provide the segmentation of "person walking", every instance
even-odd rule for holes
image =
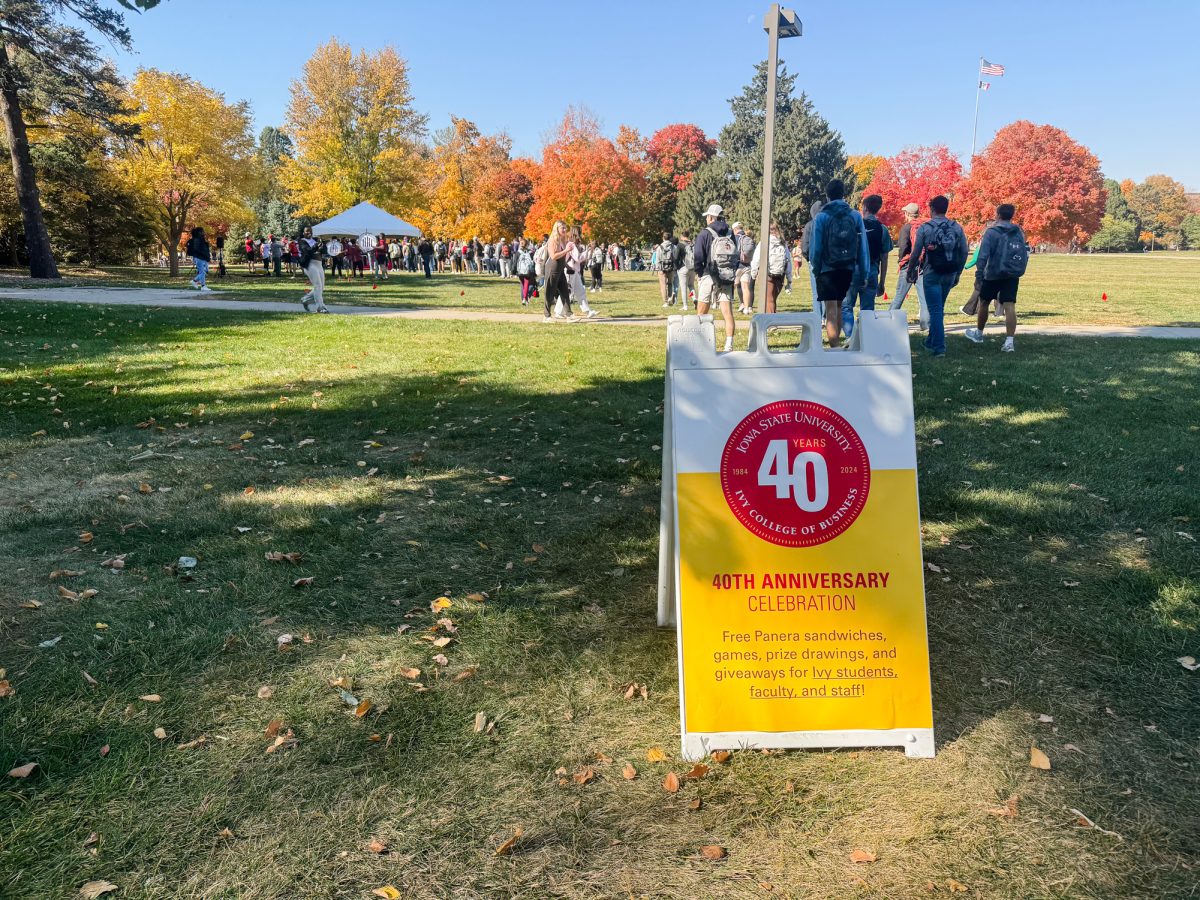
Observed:
[[[934,356],[944,356],[946,352],[944,325],[944,312],[949,293],[958,282],[967,258],[967,241],[961,226],[947,217],[949,201],[943,194],[929,200],[931,219],[918,229],[906,269],[909,282],[915,282],[918,277],[924,277],[926,301],[929,313],[929,331],[924,346]]]
[[[815,221],[824,206],[824,201],[815,201],[810,208],[810,220],[803,226],[798,244],[800,256],[809,262],[810,282],[813,306],[813,310],[824,318],[824,306],[819,302],[816,281],[816,275],[811,263],[811,236]]]
[[[323,261],[324,254],[321,245],[313,236],[311,227],[306,227],[296,243],[297,248],[296,263],[305,274],[310,283],[310,288],[301,298],[302,308],[308,312],[314,304],[316,313],[330,313],[323,300],[325,277]]]
[[[536,273],[536,266],[534,260],[534,253],[530,241],[521,238],[518,245],[515,266],[517,275],[521,286],[521,305],[525,306],[529,305],[530,299],[537,294]]]
[[[426,279],[432,279],[432,266],[434,255],[434,245],[426,237],[422,237],[416,248],[418,254],[420,258],[422,270]]]
[[[196,227],[191,230],[191,235],[185,247],[185,252],[192,257],[196,270],[196,274],[191,280],[192,286],[202,293],[207,293],[211,292],[206,283],[207,272],[211,261],[211,251],[203,227]]]
[[[662,234],[662,242],[655,248],[653,266],[657,271],[663,309],[674,305],[675,301],[676,281],[676,255],[677,245],[673,235],[665,230]]]
[[[911,202],[902,208],[906,220],[901,226],[898,237],[898,261],[897,265],[898,275],[895,296],[891,302],[890,309],[901,309],[911,285],[907,278],[907,266],[911,255],[913,241],[919,228],[922,223],[919,216],[920,208],[915,202]],[[918,330],[928,331],[929,315],[925,296],[924,283],[919,276],[915,286],[919,301],[918,320]]]
[[[565,272],[566,264],[565,260],[568,254],[567,227],[562,221],[556,221],[545,245],[544,263],[545,281],[544,312],[544,322],[552,322],[555,317],[554,311],[558,302],[562,303],[566,313],[562,318],[572,317],[571,302]]]
[[[263,239],[260,245],[260,255],[263,267],[264,277],[270,277],[271,273],[270,269],[272,256],[272,249],[274,242],[272,235],[269,235]]]
[[[773,222],[770,227],[769,241],[767,245],[767,270],[765,274],[768,279],[764,312],[770,314],[777,312],[777,301],[782,290],[790,262],[790,255],[782,239],[780,228],[777,222]],[[761,241],[754,249],[750,266],[750,278],[756,282],[760,276],[761,260],[761,252],[764,245]]]
[[[1020,279],[1027,269],[1029,253],[1025,235],[1021,227],[1013,222],[1016,207],[1005,202],[997,207],[995,224],[984,233],[979,249],[977,260],[977,277],[982,279],[978,298],[977,327],[967,329],[964,336],[976,343],[984,343],[984,330],[988,320],[990,303],[997,300],[1003,307],[1007,335],[1001,349],[1005,352],[1015,352],[1014,340],[1017,322],[1015,308]]]
[[[326,255],[329,261],[329,268],[331,277],[335,277],[344,274],[344,264],[343,247],[340,241],[335,237],[326,243]]]
[[[375,277],[386,280],[388,273],[387,269],[388,259],[388,244],[386,238],[381,234],[377,238],[371,253],[372,259],[372,273]]]
[[[603,283],[603,273],[605,253],[603,244],[592,241],[588,247],[588,259],[591,278],[590,291],[594,293],[602,291]]]
[[[244,238],[244,249],[248,270],[248,274],[253,274],[257,257],[255,250],[255,245],[250,232],[246,232]]]
[[[695,265],[695,248],[688,231],[681,231],[679,238],[681,251],[678,255],[677,283],[678,282],[677,292],[681,305],[681,310],[687,313],[689,306],[689,300],[694,300],[696,284]]]
[[[727,352],[732,350],[736,326],[732,307],[735,277],[739,263],[738,247],[731,230],[725,221],[722,206],[712,203],[706,210],[705,217],[706,226],[697,235],[694,245],[694,263],[699,277],[696,304],[696,310],[699,315],[706,315],[713,304],[719,305],[725,325],[726,336],[723,349]]]
[[[346,261],[351,278],[359,278],[364,277],[365,267],[365,255],[356,238],[349,238],[345,250],[345,255]]]
[[[852,288],[860,288],[867,279],[869,254],[862,216],[844,201],[845,185],[840,179],[833,179],[826,186],[827,201],[815,219],[811,236],[810,265],[815,275],[817,298],[822,302],[825,313],[826,333],[831,348],[839,346],[840,340],[842,302]]]
[[[738,296],[739,306],[739,312],[749,315],[754,313],[753,280],[750,271],[750,264],[756,244],[753,239],[745,230],[743,225],[739,222],[735,222],[731,227],[738,246],[739,262],[735,280],[735,290]]]
[[[853,332],[855,316],[854,308],[857,301],[861,312],[874,310],[876,298],[883,295],[887,269],[888,256],[893,248],[890,234],[877,217],[883,203],[882,197],[876,193],[864,198],[861,206],[863,223],[868,245],[868,271],[866,281],[856,290],[851,290],[843,300],[841,306],[842,324],[845,336],[849,338]]]
[[[587,318],[594,318],[600,314],[589,306],[583,278],[583,272],[588,260],[587,248],[582,241],[581,233],[579,227],[573,227],[569,233],[569,251],[566,259],[568,263],[567,268],[568,283],[571,299],[576,303]]]
[[[284,238],[272,235],[271,244],[271,256],[272,268],[274,277],[278,278],[282,277],[282,261],[284,250]]]

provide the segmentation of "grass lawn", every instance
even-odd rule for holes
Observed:
[[[0,772],[37,762],[29,777],[1,779],[0,896],[18,898],[71,897],[91,879],[115,882],[120,898],[361,898],[392,884],[407,898],[476,897],[1158,897],[1196,896],[1200,839],[1200,676],[1175,660],[1200,651],[1200,399],[1195,388],[1200,342],[1023,338],[1015,356],[955,341],[947,358],[914,360],[925,557],[943,571],[929,578],[929,614],[938,758],[908,761],[899,751],[741,753],[671,795],[660,786],[668,771],[680,772],[674,633],[654,628],[663,335],[654,329],[578,329],[23,304],[0,304],[0,664],[14,693],[0,698]],[[1035,266],[1124,266],[1193,271],[1200,258],[1035,259]],[[1029,767],[1032,745],[1050,756],[1050,772]],[[647,699],[623,699],[630,683],[648,686]],[[719,862],[698,853],[713,843],[729,851]],[[877,862],[852,864],[852,850],[870,850]]]
[[[1200,252],[1159,252],[1151,254],[1034,255],[1022,284],[1018,307],[1022,320],[1030,324],[1172,325],[1200,325]],[[521,311],[518,282],[480,275],[441,275],[428,282],[423,276],[402,273],[377,283],[371,280],[329,282],[327,297],[330,303],[407,307],[456,307],[479,310]],[[648,317],[663,315],[656,273],[605,273],[605,290],[589,299],[605,315]],[[297,303],[306,282],[301,274],[276,280],[246,273],[245,267],[233,266],[227,280],[209,279],[214,288],[227,298]],[[173,281],[160,269],[117,268],[110,270],[67,270],[66,284],[185,286],[191,272]],[[781,311],[812,308],[810,283],[806,268],[795,282],[794,293],[783,301]],[[952,293],[948,321],[958,321],[958,310],[970,293],[969,280]],[[13,270],[0,271],[0,285],[31,285]],[[895,289],[894,256],[886,290],[890,296]],[[916,318],[915,299],[910,301],[909,318]],[[540,304],[527,310],[532,314],[541,315]]]

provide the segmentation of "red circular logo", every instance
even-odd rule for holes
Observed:
[[[865,505],[870,487],[870,470],[867,452],[861,438],[844,418],[824,405],[808,401],[782,400],[761,407],[742,420],[730,435],[722,455],[720,473],[724,495],[736,518],[755,535],[774,544],[790,547],[806,547],[821,544],[843,533],[858,517]]]

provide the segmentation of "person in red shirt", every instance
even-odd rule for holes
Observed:
[[[346,262],[350,271],[350,277],[363,277],[364,273],[364,255],[355,238],[349,238],[344,250],[344,254]]]

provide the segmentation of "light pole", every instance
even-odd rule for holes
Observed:
[[[769,249],[773,179],[778,53],[778,42],[780,38],[798,37],[802,35],[802,26],[793,10],[783,9],[777,4],[772,4],[764,19],[764,29],[768,34],[768,57],[765,113],[764,157],[762,191],[762,210],[758,237],[760,264],[758,283],[755,287],[759,310],[766,311],[766,292],[769,275]]]

